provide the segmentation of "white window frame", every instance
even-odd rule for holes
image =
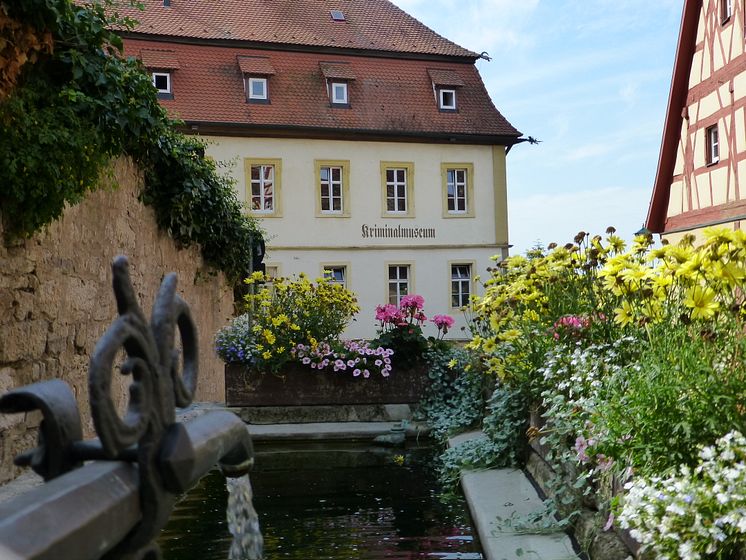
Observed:
[[[446,173],[447,203],[447,210],[449,214],[465,214],[469,212],[468,203],[468,182],[469,180],[467,168],[447,168]],[[462,187],[462,196],[459,196],[459,187]],[[453,209],[451,209],[451,202],[453,202]],[[460,173],[461,178],[457,177]]]
[[[388,264],[387,269],[388,303],[398,306],[403,297],[411,293],[411,265],[403,264]],[[394,274],[392,279],[392,271]]]
[[[452,88],[440,88],[438,90],[439,108],[442,110],[454,111],[457,109],[457,105],[456,90]],[[450,93],[452,102],[450,104],[446,102],[446,95]]]
[[[321,213],[326,214],[342,214],[344,211],[344,170],[343,166],[323,165],[319,169],[320,207]],[[335,170],[338,174],[338,179],[333,178]],[[334,201],[338,201],[338,208],[334,208]],[[323,177],[325,170],[327,173],[327,180]],[[327,190],[327,196],[324,196],[324,186]],[[338,188],[338,194],[335,194],[335,188]]]
[[[158,93],[167,94],[172,94],[172,87],[171,72],[151,72],[153,86],[157,89]],[[164,89],[158,88],[156,84],[156,77],[166,77],[167,87]]]
[[[733,4],[732,0],[720,0],[722,8],[721,9],[721,22],[725,23],[730,20],[733,14]]]
[[[265,77],[248,77],[247,80],[248,100],[253,100],[264,101],[268,100],[268,79]],[[263,95],[254,95],[253,85],[259,83],[263,84]]]
[[[409,180],[407,167],[390,167],[386,169],[386,213],[395,214],[406,214],[408,211],[408,182]],[[400,181],[398,177],[398,172],[403,172],[404,176],[404,180]],[[389,201],[393,201],[393,209],[389,209]],[[392,196],[389,195],[389,188],[393,189]],[[389,173],[393,173],[393,179],[389,179]],[[399,208],[401,202],[404,208]]]
[[[329,82],[330,94],[331,103],[337,105],[348,105],[349,101],[348,84],[342,81],[335,81],[333,80]],[[337,90],[338,87],[341,88],[342,96],[337,96],[338,91]]]
[[[706,128],[705,135],[706,133],[707,159],[706,163],[710,165],[718,163],[720,159],[719,130],[717,124],[716,124]]]
[[[347,269],[347,265],[323,265],[323,276],[331,282],[346,288],[348,279]]]
[[[271,214],[275,212],[277,187],[276,180],[276,169],[274,164],[258,164],[251,164],[251,176],[249,177],[250,189],[250,205],[252,212],[256,213]],[[259,178],[254,180],[253,171],[255,167],[259,168]],[[271,182],[271,193],[268,197],[266,193],[266,188]],[[269,178],[265,177],[265,169],[271,169],[271,175]],[[258,196],[259,207],[255,209],[254,204],[255,196]],[[258,195],[254,195],[254,190],[255,184],[258,188]],[[265,207],[267,200],[270,200],[270,208]]]
[[[469,263],[454,263],[450,265],[451,283],[451,308],[460,308],[468,305],[471,294],[472,272],[472,265]]]

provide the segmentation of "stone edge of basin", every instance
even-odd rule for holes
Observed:
[[[542,500],[533,484],[521,469],[496,468],[478,471],[462,471],[461,478],[462,488],[472,516],[472,520],[479,536],[485,560],[521,560],[528,557],[537,560],[571,560],[579,557],[569,536],[565,533],[547,534],[521,534],[499,531],[496,523],[497,517],[510,518],[512,514],[523,515],[542,507]],[[449,447],[454,447],[469,440],[486,436],[481,432],[476,431],[458,435],[449,439]]]

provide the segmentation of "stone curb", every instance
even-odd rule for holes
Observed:
[[[496,525],[497,518],[508,519],[514,516],[522,516],[542,508],[542,501],[533,485],[522,470],[515,469],[490,469],[479,471],[461,471],[461,483],[482,547],[485,560],[567,560],[579,558],[570,539],[565,533],[541,534],[527,534],[502,530]],[[469,440],[486,436],[480,432],[469,432],[449,439],[449,446],[454,447]]]

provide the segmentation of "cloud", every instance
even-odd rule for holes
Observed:
[[[574,236],[580,231],[603,235],[608,226],[614,226],[623,238],[630,240],[643,225],[651,192],[649,188],[631,187],[608,187],[602,189],[552,194],[543,194],[509,198],[509,219],[511,254],[521,254],[538,243],[545,246],[552,242],[563,244],[571,242]]]

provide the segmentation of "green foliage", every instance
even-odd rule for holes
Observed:
[[[422,328],[418,325],[414,324],[401,327],[397,327],[378,335],[374,341],[375,346],[389,348],[394,350],[393,359],[394,365],[397,370],[404,371],[419,365],[428,348],[428,341],[422,333]]]
[[[602,434],[593,450],[632,466],[638,475],[652,476],[672,471],[680,464],[695,466],[698,460],[698,446],[712,444],[719,436],[733,430],[745,431],[746,425],[742,407],[746,399],[746,369],[742,360],[746,346],[746,342],[740,333],[723,331],[706,336],[692,336],[689,328],[667,324],[654,327],[652,334],[655,344],[643,345],[638,363],[630,366],[609,380],[607,392],[592,418],[594,424],[593,433]]]
[[[441,456],[439,469],[442,480],[446,483],[453,484],[457,482],[461,470],[474,470],[495,467],[519,467],[524,459],[526,448],[525,432],[528,426],[528,400],[522,392],[498,385],[489,401],[488,406],[488,413],[483,422],[483,431],[486,436],[470,440],[448,450]]]
[[[431,430],[431,434],[434,438],[443,442],[451,435],[472,427],[482,418],[484,405],[482,396],[485,377],[474,362],[472,354],[465,350],[445,344],[431,346],[424,355],[428,369],[429,382],[420,404],[419,413],[423,415]]]
[[[52,54],[40,54],[35,63],[23,66],[16,89],[0,103],[0,206],[7,236],[28,236],[61,216],[66,205],[80,202],[90,190],[98,188],[112,158],[124,155],[132,157],[144,172],[145,182],[142,200],[155,208],[159,224],[184,245],[200,244],[206,261],[236,280],[250,270],[252,240],[261,234],[253,221],[244,214],[229,181],[218,174],[214,164],[202,156],[204,145],[173,130],[174,126],[158,103],[155,88],[139,62],[121,58],[121,38],[109,30],[112,24],[127,26],[129,22],[118,17],[110,1],[79,5],[66,0],[32,0],[3,4],[11,18],[51,34],[54,46]]]

